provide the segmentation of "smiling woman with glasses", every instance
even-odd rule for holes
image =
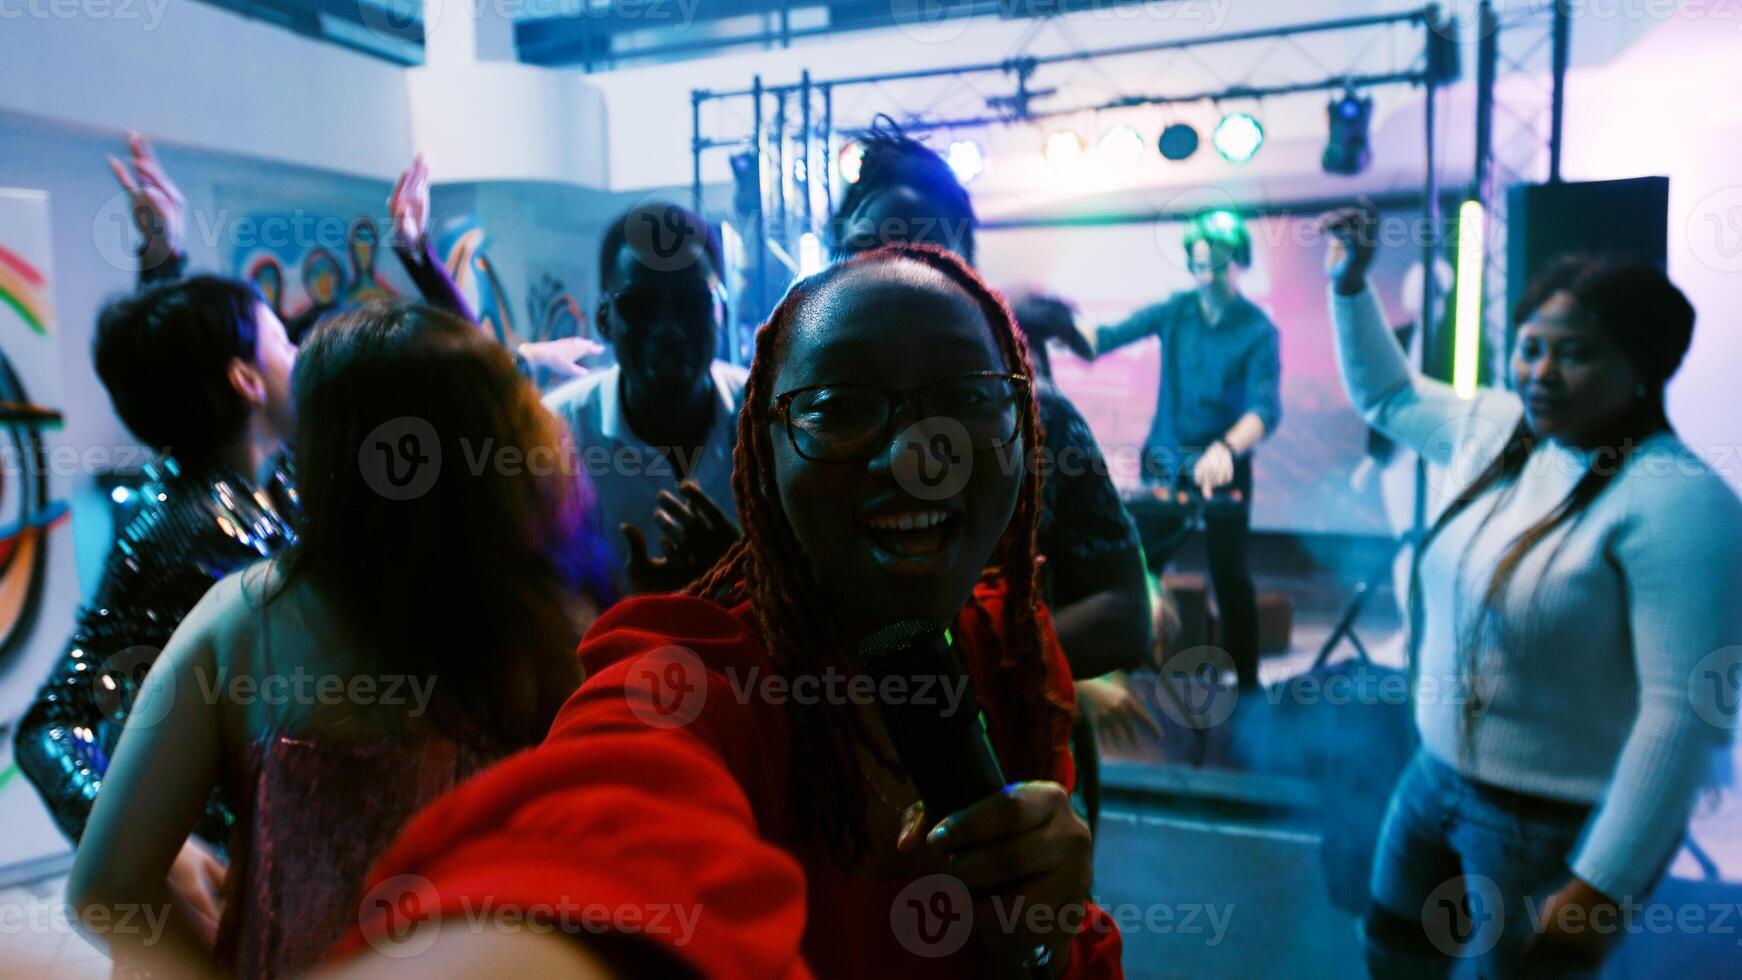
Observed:
[[[738,428],[733,490],[745,536],[684,595],[635,597],[604,614],[579,650],[590,675],[541,747],[458,791],[409,829],[375,880],[421,875],[441,904],[425,914],[456,917],[489,894],[531,906],[569,892],[630,908],[653,902],[697,910],[693,936],[676,943],[649,931],[636,946],[582,933],[570,940],[444,928],[424,962],[454,963],[467,949],[495,956],[626,954],[608,965],[614,975],[963,977],[988,975],[1024,956],[1032,976],[1119,977],[1120,936],[1111,918],[1088,902],[1091,833],[1069,804],[1072,680],[1037,581],[1041,471],[1019,464],[1041,440],[1025,347],[1004,303],[956,256],[925,246],[890,246],[833,267],[795,285],[759,333]],[[954,813],[927,813],[895,750],[888,723],[864,698],[829,695],[831,679],[862,681],[852,651],[886,624],[919,619],[950,629],[985,716],[989,743],[1012,785]],[[956,900],[937,888],[944,869],[981,900],[1042,911],[1004,929],[929,939],[897,911]],[[946,486],[903,479],[907,447],[951,431],[957,466]],[[744,676],[779,681],[788,698],[759,683],[741,697]]]

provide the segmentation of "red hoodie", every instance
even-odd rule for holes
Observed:
[[[772,978],[874,976],[910,980],[977,975],[989,965],[958,910],[968,908],[947,882],[916,874],[894,880],[849,878],[830,861],[819,840],[793,827],[785,708],[757,692],[774,671],[747,603],[731,610],[695,597],[650,596],[619,603],[598,620],[579,649],[589,678],[560,712],[545,742],[474,777],[421,813],[371,872],[357,930],[336,948],[344,956],[370,945],[387,954],[415,952],[410,925],[438,917],[445,928],[559,928],[582,936],[610,932],[644,937],[709,978]],[[1008,759],[1015,734],[1000,725],[1000,709],[982,679],[998,668],[1005,587],[988,580],[954,623],[953,635],[973,674],[995,748]],[[1120,937],[1110,917],[1093,905],[1072,949],[1068,977],[1122,978]],[[1042,621],[1052,686],[1069,701],[1072,691],[1068,668],[1044,609]],[[1074,780],[1066,724],[1054,732],[1056,767],[1050,778],[1068,788]]]

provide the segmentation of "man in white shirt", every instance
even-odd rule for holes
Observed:
[[[596,315],[600,336],[614,348],[617,364],[567,383],[546,395],[545,405],[570,426],[581,464],[598,492],[591,516],[616,557],[614,579],[620,594],[676,590],[704,571],[737,537],[731,481],[733,451],[746,374],[744,369],[713,359],[725,311],[719,240],[703,218],[673,204],[651,203],[636,206],[608,227],[600,251],[601,296]],[[661,555],[650,556],[647,541],[659,541]]]

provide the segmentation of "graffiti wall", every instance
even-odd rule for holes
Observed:
[[[61,438],[62,405],[59,396],[59,330],[53,300],[48,197],[40,192],[0,189],[0,823],[8,829],[0,838],[0,867],[64,853],[67,845],[14,763],[12,732],[66,638],[79,597],[67,498],[72,472],[78,467]]]

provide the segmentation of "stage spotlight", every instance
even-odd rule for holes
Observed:
[[[1261,146],[1263,139],[1263,129],[1257,119],[1246,113],[1233,113],[1223,117],[1212,133],[1212,143],[1220,155],[1231,162],[1242,163],[1249,161]]]
[[[1164,158],[1171,161],[1182,161],[1192,156],[1199,147],[1199,136],[1195,129],[1186,123],[1174,123],[1167,126],[1162,132],[1158,140],[1158,150]]]
[[[843,181],[849,184],[855,183],[859,180],[864,152],[863,146],[858,141],[848,140],[841,148],[838,154],[838,171]]]
[[[946,155],[946,162],[961,183],[965,185],[971,181],[984,170],[984,157],[980,146],[972,140],[957,140],[949,144]]]
[[[1050,133],[1046,140],[1044,154],[1047,163],[1056,169],[1067,169],[1081,162],[1084,152],[1084,145],[1081,137],[1074,132],[1067,130],[1060,130]]]
[[[1137,131],[1130,126],[1119,124],[1111,127],[1104,132],[1098,143],[1098,151],[1105,160],[1113,165],[1123,167],[1135,164],[1141,156],[1144,148],[1144,141]]]
[[[1322,170],[1331,173],[1353,175],[1365,170],[1372,158],[1368,131],[1373,101],[1350,90],[1328,103],[1329,140],[1322,157]]]

